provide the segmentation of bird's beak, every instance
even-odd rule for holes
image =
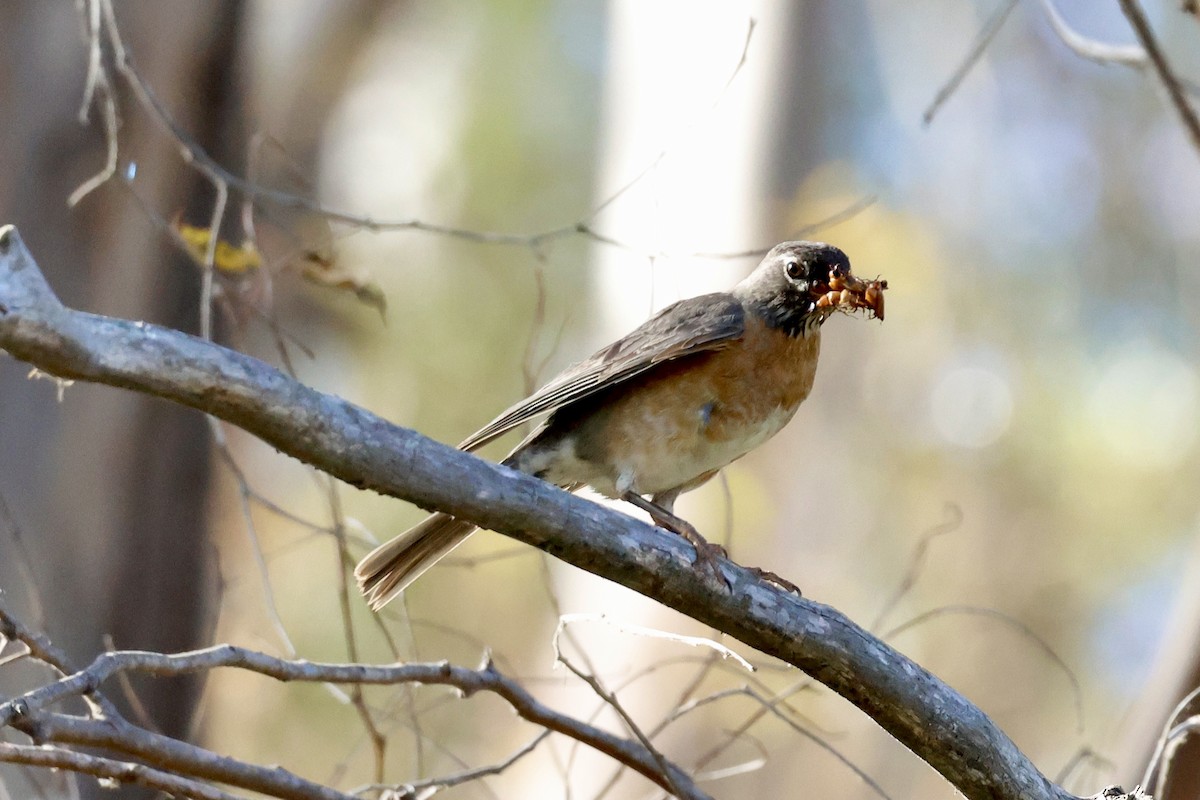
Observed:
[[[816,304],[819,309],[849,313],[862,309],[870,312],[872,318],[884,320],[884,292],[888,287],[887,281],[879,278],[871,281],[864,281],[846,271],[834,270],[826,283],[813,285],[813,293],[817,297]]]

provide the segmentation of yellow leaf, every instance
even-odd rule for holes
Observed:
[[[213,266],[220,272],[239,275],[261,267],[261,257],[253,243],[248,240],[236,246],[223,239],[217,242],[214,253]],[[190,255],[200,264],[205,264],[212,233],[209,228],[194,226],[178,221],[174,224],[176,231],[185,245]]]

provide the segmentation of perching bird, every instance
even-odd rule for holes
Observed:
[[[675,498],[712,478],[718,471],[781,431],[811,391],[818,361],[821,324],[837,310],[866,309],[882,320],[884,281],[863,282],[851,274],[849,260],[839,248],[823,243],[800,241],[776,245],[753,272],[729,292],[703,295],[673,304],[623,338],[568,369],[464,441],[459,448],[470,452],[526,422],[547,414],[545,421],[511,452],[502,463],[572,491],[586,485],[611,498],[623,499],[647,511],[657,524],[685,536],[697,549],[697,563],[712,563],[718,548],[705,542],[688,523],[673,514]],[[357,565],[355,575],[373,610],[381,608],[476,529],[474,523],[437,512],[418,525],[376,548]]]

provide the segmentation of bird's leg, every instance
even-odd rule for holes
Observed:
[[[663,512],[663,516],[657,516],[654,511],[650,511],[656,525],[684,536],[692,545],[697,546],[696,539],[706,548],[722,558],[729,559],[728,550],[721,545],[709,542],[701,536],[691,524],[674,514],[674,503],[682,493],[691,489],[696,484],[689,484],[682,487],[652,495],[649,501],[650,505],[656,506]],[[706,481],[709,476],[705,476],[700,482]],[[677,525],[687,529],[679,530]]]
[[[630,491],[622,495],[622,499],[646,511],[652,518],[656,524],[681,536],[695,548],[697,555],[696,566],[706,566],[728,588],[730,584],[718,567],[718,559],[728,557],[726,550],[720,545],[710,543],[700,535],[693,525],[672,513],[673,504],[678,492],[655,495],[653,502],[634,492]],[[665,506],[657,502],[660,498],[665,499]]]
[[[681,535],[696,547],[698,553],[707,550],[710,556],[709,560],[716,555],[728,559],[728,552],[723,546],[705,541],[689,523],[674,515],[673,510],[674,502],[685,489],[681,488],[653,495],[650,501],[645,501],[642,497],[635,495],[641,503],[630,500],[649,512],[654,519],[656,524]],[[786,591],[801,596],[801,591],[795,584],[771,571],[756,567],[745,568],[757,577]],[[657,506],[660,512],[665,512],[665,517],[659,516],[647,506]],[[687,530],[680,530],[673,526],[677,524],[685,526]]]

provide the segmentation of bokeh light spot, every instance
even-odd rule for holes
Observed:
[[[952,444],[967,448],[982,448],[995,442],[1009,427],[1013,411],[1012,391],[1007,380],[991,370],[980,366],[957,366],[946,371],[933,389],[930,408],[933,427],[942,438]]]
[[[1107,365],[1091,389],[1087,405],[1088,423],[1099,441],[1129,466],[1147,469],[1170,469],[1179,465],[1193,450],[1199,428],[1200,382],[1194,368],[1176,354],[1145,341],[1128,346],[1106,358]]]

